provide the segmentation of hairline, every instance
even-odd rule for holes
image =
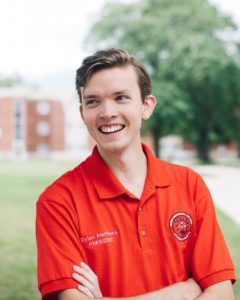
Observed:
[[[82,86],[80,87],[81,97],[80,101],[82,105],[82,102],[83,96],[82,92],[86,87],[88,83],[92,76],[96,74],[101,71],[109,69],[120,68],[125,68],[129,66],[131,66],[134,70],[136,76],[138,87],[139,88],[142,102],[144,102],[145,99],[147,95],[144,97],[143,97],[141,89],[140,77],[138,73],[137,68],[130,59],[129,61],[121,64],[117,64],[112,66],[110,64],[109,66],[105,65],[100,66],[100,68],[94,70],[94,67],[97,67],[97,63],[93,65],[90,67],[88,72],[87,73],[86,80],[84,86]]]

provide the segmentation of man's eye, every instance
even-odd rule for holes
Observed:
[[[123,101],[127,99],[128,97],[124,95],[121,95],[117,96],[117,98],[118,101]]]
[[[91,100],[88,100],[86,103],[87,106],[92,107],[97,105],[97,100],[93,100],[95,99]]]

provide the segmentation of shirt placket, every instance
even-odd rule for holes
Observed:
[[[139,202],[137,214],[137,226],[138,238],[140,246],[143,250],[149,247],[151,243],[151,238],[148,226],[148,222],[146,222],[146,219],[150,217],[146,215],[146,207],[148,203],[148,201],[151,201],[152,196],[155,194],[156,190],[155,186],[154,186],[148,181],[146,181],[145,187],[143,193]]]

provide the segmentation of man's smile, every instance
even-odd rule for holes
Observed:
[[[125,126],[126,125],[114,124],[112,125],[103,125],[98,128],[99,131],[104,134],[109,134],[121,131]]]

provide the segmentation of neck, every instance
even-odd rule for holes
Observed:
[[[141,143],[137,146],[138,147],[123,149],[125,150],[114,152],[106,152],[103,150],[99,148],[98,149],[101,156],[107,164],[113,171],[117,171],[118,170],[124,172],[132,169],[139,165],[141,162],[146,160],[145,154],[144,154]]]
[[[124,151],[116,153],[106,153],[99,149],[100,154],[104,160],[110,168],[121,183],[131,192],[139,198],[141,194],[144,186],[145,179],[147,174],[147,160],[142,147],[141,143],[139,143],[138,147],[134,147],[134,149],[129,148]]]

